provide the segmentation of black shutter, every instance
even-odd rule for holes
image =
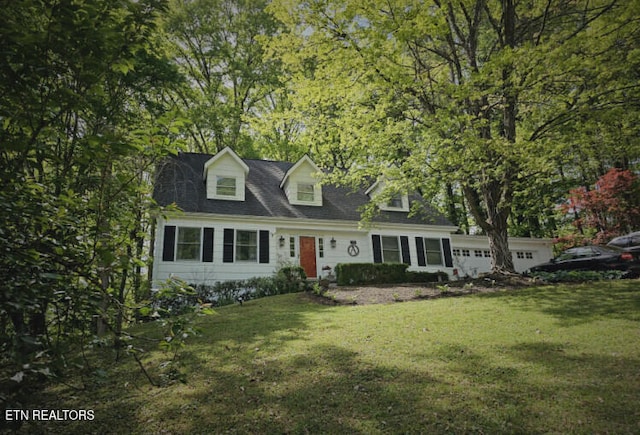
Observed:
[[[269,231],[261,230],[259,233],[259,263],[269,263]]]
[[[205,227],[203,231],[202,257],[202,262],[213,262],[213,252],[214,228],[207,228]]]
[[[234,240],[234,230],[232,229],[225,228],[223,232],[223,262],[228,263],[233,262]]]
[[[407,236],[400,236],[401,251],[402,257],[402,262],[410,265],[411,263],[408,238]]]
[[[176,226],[164,226],[163,252],[162,259],[164,261],[174,261],[175,257],[175,244]]]
[[[373,253],[374,263],[382,263],[382,254],[381,239],[380,235],[372,235],[372,241]]]
[[[448,267],[453,267],[453,261],[452,256],[450,239],[448,238],[443,238],[442,241],[443,252],[445,261],[445,266]]]
[[[422,237],[416,237],[415,240],[418,259],[418,265],[421,266],[426,266],[426,262],[424,245],[424,241]]]

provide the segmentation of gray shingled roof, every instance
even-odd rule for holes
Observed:
[[[348,188],[329,185],[323,185],[323,206],[303,206],[290,204],[284,192],[279,186],[285,174],[294,164],[289,162],[243,159],[250,169],[246,181],[245,202],[206,199],[206,187],[203,175],[204,164],[214,156],[208,154],[183,153],[166,159],[160,167],[157,176],[153,197],[163,207],[174,203],[185,212],[212,213],[226,215],[243,215],[247,216],[357,221],[361,220],[360,209],[371,200],[362,189],[354,192]],[[452,225],[445,217],[423,202],[423,212],[411,217],[406,213],[383,211],[373,220],[377,222],[403,223],[407,224]],[[417,196],[411,200],[420,200]]]

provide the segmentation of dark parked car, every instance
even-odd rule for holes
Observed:
[[[626,251],[620,248],[613,246],[601,246],[591,245],[568,249],[549,262],[538,265],[531,268],[529,272],[536,272],[541,271],[548,272],[552,272],[560,270],[580,270],[601,271],[618,270],[631,272],[632,275],[636,275],[640,270],[640,261],[638,254]]]
[[[618,247],[628,251],[636,253],[640,253],[640,230],[623,236],[617,237],[611,240],[607,245],[609,246]]]

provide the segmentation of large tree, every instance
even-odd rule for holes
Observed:
[[[260,37],[274,35],[278,29],[278,22],[264,11],[266,0],[171,0],[168,16],[163,20],[171,57],[186,78],[185,85],[173,92],[173,101],[182,111],[188,121],[183,131],[190,149],[200,152],[215,153],[228,145],[244,156],[260,155],[259,151],[254,149],[254,135],[249,127],[251,121],[274,109],[270,104],[280,103],[273,92],[280,87],[278,61],[264,59]]]
[[[570,128],[581,129],[588,123],[600,131],[605,127],[596,123],[610,116],[612,110],[637,105],[638,85],[628,76],[638,64],[637,56],[620,60],[620,46],[635,46],[638,25],[631,2],[618,0],[542,2],[475,0],[450,1],[378,0],[305,1],[275,0],[270,9],[289,29],[273,42],[273,48],[290,70],[292,98],[311,142],[318,144],[316,159],[330,156],[331,163],[347,160],[349,171],[338,179],[356,183],[380,173],[386,176],[390,190],[422,189],[424,194],[436,198],[446,185],[451,192],[461,191],[475,222],[489,238],[493,272],[513,272],[513,264],[508,245],[508,227],[514,199],[537,181],[554,175],[558,161],[565,162],[575,143],[562,142]],[[612,147],[612,142],[601,141],[600,148]]]
[[[12,357],[19,367],[40,368],[64,354],[65,344],[80,342],[108,327],[117,334],[121,330],[127,292],[142,287],[135,273],[142,266],[148,196],[148,172],[157,156],[168,150],[168,121],[172,118],[159,103],[163,85],[175,79],[175,72],[158,53],[154,35],[158,15],[165,3],[157,0],[104,2],[96,0],[54,1],[19,1],[1,1],[0,32],[0,184],[0,243],[4,249],[0,257],[0,343],[3,357]]]
[[[580,237],[573,238],[578,242],[578,238],[597,243],[605,243],[612,238],[635,230],[640,224],[640,180],[633,172],[614,168],[598,179],[593,189],[589,190],[584,187],[571,190],[570,195],[562,209],[568,216],[576,218],[573,223],[579,231]]]

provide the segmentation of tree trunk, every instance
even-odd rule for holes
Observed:
[[[147,265],[147,282],[143,292],[140,297],[136,302],[138,302],[150,297],[150,291],[153,284],[153,278],[154,280],[153,271],[154,263],[155,259],[154,255],[156,238],[157,224],[156,218],[152,217],[149,222],[150,226],[149,231],[149,253]]]
[[[99,310],[98,314],[96,318],[96,334],[99,336],[103,336],[107,331],[106,315],[108,308],[108,293],[110,286],[110,275],[108,270],[104,269],[100,272],[100,280],[102,292],[102,298],[99,304]]]
[[[450,182],[446,182],[445,185],[446,198],[447,212],[447,217],[451,223],[457,226],[461,226],[461,224],[456,206],[454,189]]]
[[[102,181],[99,193],[101,196],[96,223],[96,237],[100,251],[98,254],[98,262],[99,276],[102,293],[102,299],[99,304],[99,312],[96,321],[96,332],[98,336],[104,335],[107,331],[107,313],[109,305],[109,293],[111,285],[111,262],[103,248],[110,245],[110,224],[108,214],[110,211],[110,205],[108,187],[112,173],[112,162],[110,157],[108,157],[101,174]]]
[[[488,181],[483,183],[480,193],[468,185],[463,186],[463,191],[471,212],[477,223],[487,235],[491,254],[491,272],[499,274],[511,274],[515,273],[512,257],[508,242],[508,219],[510,212],[510,193],[508,189],[509,184],[505,184],[495,181]],[[484,204],[482,208],[481,198]]]
[[[515,167],[506,167],[501,180],[485,182],[482,187],[483,198],[487,212],[487,219],[481,225],[488,236],[491,255],[491,265],[492,273],[507,274],[515,273],[513,261],[508,242],[508,220],[511,212],[512,194],[512,178],[517,171]],[[503,80],[503,105],[502,130],[500,134],[511,146],[515,146],[516,138],[517,97],[513,81],[513,65],[507,64],[502,70]],[[505,45],[511,49],[515,48],[515,22],[516,18],[513,0],[503,0],[503,20]]]
[[[487,233],[491,255],[491,269],[492,273],[505,274],[511,274],[515,272],[512,255],[509,249],[507,228],[505,220],[504,225],[492,225],[491,228]]]
[[[119,359],[120,352],[119,352],[123,344],[121,339],[124,321],[124,317],[126,306],[126,287],[129,269],[129,265],[125,265],[122,270],[120,283],[118,293],[118,306],[115,318],[114,327],[114,346],[117,350],[116,361]],[[127,253],[131,258],[132,252],[131,246],[127,246]]]
[[[504,196],[508,193],[506,188],[501,188],[496,185],[499,183],[489,183],[489,186],[483,186],[483,194],[488,214],[487,219],[482,222],[478,221],[488,237],[491,256],[491,267],[492,273],[505,274],[510,274],[515,273],[513,261],[508,242],[508,219],[510,212],[509,206],[511,200],[505,200]]]

